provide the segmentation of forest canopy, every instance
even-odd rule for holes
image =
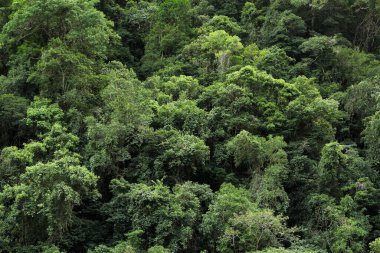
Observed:
[[[47,0],[0,0],[0,253],[157,253],[182,252],[237,253],[380,253],[380,0]]]

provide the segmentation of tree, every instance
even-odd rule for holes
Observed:
[[[259,96],[263,97],[267,100],[275,103],[282,106],[286,104],[293,99],[298,95],[298,91],[294,85],[283,80],[274,78],[270,75],[263,71],[258,70],[250,66],[246,66],[228,75],[227,82],[234,83],[240,86],[244,87],[248,87],[255,96],[259,97]]]
[[[365,246],[363,239],[368,233],[370,226],[366,217],[359,213],[355,213],[352,218],[346,207],[345,209],[346,202],[351,202],[351,197],[344,197],[338,206],[335,202],[335,199],[324,194],[314,194],[310,196],[308,203],[308,207],[312,215],[313,219],[309,220],[309,226],[311,226],[311,231],[313,238],[313,240],[323,248],[335,253],[342,252],[362,252]]]
[[[76,90],[89,97],[91,96],[85,93],[89,93],[91,89],[91,78],[94,74],[92,68],[95,63],[91,59],[87,58],[84,54],[74,51],[67,46],[59,39],[53,39],[49,44],[47,49],[42,51],[41,57],[36,66],[35,72],[30,75],[28,79],[30,81],[38,84],[42,95],[52,98],[58,98],[62,100],[61,96],[72,90]],[[74,101],[70,101],[64,100],[64,104],[70,103],[79,105],[78,108],[81,105],[78,100],[78,96],[76,96]]]
[[[234,160],[235,170],[240,168],[247,174],[251,176],[251,190],[256,201],[260,207],[270,208],[276,211],[281,212],[285,211],[288,205],[288,197],[283,187],[283,183],[287,176],[287,165],[288,163],[285,151],[282,149],[286,147],[286,144],[281,137],[269,137],[267,141],[265,138],[254,136],[245,131],[242,131],[227,143],[227,151],[233,156]]]
[[[242,29],[237,22],[226,16],[220,15],[218,15],[213,17],[202,25],[198,30],[198,34],[202,35],[203,34],[208,34],[215,31],[222,30],[226,32],[231,35],[237,35],[241,34],[243,30]]]
[[[215,80],[219,74],[223,75],[227,69],[236,64],[239,60],[239,54],[243,48],[239,37],[230,35],[226,32],[222,30],[217,30],[205,35],[199,36],[196,40],[184,47],[183,52],[183,56],[184,60],[192,64],[201,81]]]
[[[52,101],[48,99],[36,96],[33,101],[30,105],[27,110],[27,114],[26,123],[28,126],[32,127],[36,135],[42,135],[50,130],[55,123],[59,123],[63,120],[64,114],[63,110],[59,106],[57,103],[52,103]]]
[[[12,60],[9,65],[9,73],[13,73],[14,77],[11,83],[19,83],[19,92],[26,88],[31,83],[44,86],[40,90],[48,92],[51,97],[55,98],[57,94],[62,95],[69,90],[81,86],[84,82],[79,82],[84,76],[89,75],[94,66],[89,63],[95,60],[100,61],[106,58],[109,43],[118,39],[111,27],[111,22],[105,19],[103,14],[94,8],[94,1],[78,0],[67,2],[52,0],[35,0],[31,1],[14,1],[11,7],[14,11],[10,16],[10,20],[4,25],[3,32],[6,43],[12,46],[18,50],[10,52]],[[33,59],[29,59],[30,63],[21,65],[22,69],[27,74],[23,76],[17,73],[20,69],[18,62],[22,62],[33,51]]]
[[[349,115],[352,123],[350,126],[350,134],[354,137],[361,138],[359,136],[365,127],[365,119],[375,114],[377,110],[377,100],[380,86],[378,85],[379,77],[374,77],[366,79],[355,85],[350,86],[347,90],[347,93],[343,101],[344,103],[344,108]]]
[[[156,2],[144,1],[137,2],[131,1],[100,0],[96,5],[99,10],[105,14],[106,18],[112,21],[114,25],[113,28],[120,38],[120,43],[115,44],[109,48],[108,59],[122,62],[123,64],[136,66],[143,55],[144,47],[144,40],[154,20],[154,16],[158,8]]]
[[[306,151],[310,154],[318,154],[322,148],[324,144],[333,141],[335,137],[335,128],[338,124],[343,119],[344,115],[339,109],[339,103],[333,99],[323,99],[320,95],[316,87],[314,80],[303,77],[300,77],[294,80],[295,86],[301,91],[301,95],[289,103],[286,109],[286,114],[288,121],[289,132],[290,136],[296,137],[294,140],[302,141]],[[312,142],[312,147],[308,144]]]
[[[273,247],[281,245],[281,241],[291,239],[291,231],[286,226],[284,217],[275,216],[270,210],[260,210],[255,212],[249,211],[245,214],[233,217],[229,222],[230,224],[225,231],[220,240],[218,247],[219,252],[245,252],[248,250],[259,250],[271,246]]]
[[[156,246],[152,247],[148,249],[148,253],[167,253],[171,252],[167,249],[161,246]]]
[[[20,143],[20,139],[22,139],[22,129],[24,125],[23,119],[26,115],[26,109],[28,105],[28,100],[22,97],[19,97],[12,94],[0,94],[0,128],[2,129],[2,133],[0,135],[0,139],[1,147],[3,146],[15,144]]]
[[[264,144],[266,140],[264,138],[251,135],[249,132],[243,130],[235,137],[227,143],[227,150],[234,158],[234,164],[237,168],[241,166],[247,170],[251,173],[258,173],[263,168],[266,157],[265,156]]]
[[[311,28],[314,29],[315,27],[317,12],[322,10],[327,5],[329,1],[327,0],[322,1],[308,0],[293,0],[292,3],[294,5],[298,7],[304,5],[308,6],[311,10],[311,15],[312,13],[311,20]]]
[[[339,196],[339,193],[344,184],[346,184],[349,179],[348,177],[352,175],[353,171],[345,171],[346,167],[347,157],[344,153],[344,146],[343,146],[336,142],[332,142],[325,145],[322,150],[321,157],[318,170],[318,177],[321,183],[321,191],[326,192],[335,196]]]
[[[174,181],[176,183],[182,183],[183,181],[193,179],[195,175],[204,169],[209,157],[209,148],[205,145],[204,141],[195,136],[173,132],[174,134],[167,139],[160,143],[163,152],[154,160],[154,168],[158,178],[161,178],[167,176],[170,181]]]
[[[227,76],[227,83],[233,83],[248,89],[253,96],[252,103],[255,106],[254,111],[256,117],[262,120],[260,128],[265,133],[272,133],[277,129],[281,129],[285,120],[285,115],[281,108],[285,108],[287,104],[295,98],[299,93],[296,87],[292,84],[288,83],[281,79],[276,79],[266,73],[267,72],[260,71],[250,66],[244,66],[240,70],[233,72]]]
[[[78,137],[72,134],[68,133],[66,128],[57,123],[53,125],[51,131],[43,135],[39,141],[34,141],[23,145],[23,148],[19,148],[12,146],[4,148],[0,157],[0,169],[2,172],[1,179],[5,185],[10,184],[12,185],[19,181],[19,177],[24,172],[27,167],[39,162],[46,162],[52,159],[60,159],[66,155],[70,156],[71,155],[77,157],[76,151],[79,140]]]
[[[34,101],[29,106],[26,113],[25,123],[31,128],[31,135],[36,136],[37,139],[24,144],[22,147],[10,146],[3,149],[0,158],[1,183],[3,188],[6,184],[13,185],[20,182],[20,176],[24,173],[27,166],[31,166],[38,162],[47,162],[53,158],[60,158],[65,155],[76,155],[77,147],[79,141],[78,137],[68,132],[66,128],[62,124],[64,114],[61,108],[56,104],[52,104],[50,100],[35,97]]]
[[[380,109],[378,105],[380,69],[380,0],[39,0],[0,0],[0,253],[57,253],[61,252],[96,253],[160,253],[175,252],[360,253],[376,251],[380,228],[380,155]]]
[[[313,76],[319,77],[317,78],[322,82],[328,82],[332,80],[336,80],[335,73],[331,70],[335,63],[335,55],[333,49],[337,39],[325,36],[315,36],[308,39],[302,43],[299,47],[300,50],[304,55],[303,61],[310,66]]]
[[[47,245],[43,251],[43,253],[59,253],[61,252],[59,248],[57,246],[53,246],[49,247]]]
[[[334,234],[335,241],[332,247],[331,251],[335,253],[342,252],[363,252],[365,246],[362,240],[359,239],[365,238],[368,234],[368,228],[364,227],[358,221],[351,219],[347,219],[345,223],[340,226]]]
[[[169,187],[165,186],[159,181],[151,185],[141,184],[130,184],[123,180],[114,180],[111,185],[114,196],[110,203],[106,205],[106,211],[110,217],[109,220],[114,226],[115,234],[119,239],[126,231],[142,230],[142,247],[147,248],[156,244],[167,246],[172,251],[191,248],[190,242],[195,235],[197,227],[200,223],[201,215],[200,211],[201,203],[208,202],[212,192],[205,186],[189,183],[178,185],[171,192]]]
[[[340,73],[341,77],[338,80],[347,85],[354,85],[368,78],[371,78],[377,75],[379,70],[379,61],[374,56],[374,55],[357,50],[347,47],[340,46],[333,48],[337,59],[336,72]]]
[[[204,88],[204,87],[199,84],[198,80],[190,76],[181,75],[179,76],[172,76],[167,80],[162,80],[162,78],[156,77],[149,78],[146,82],[146,86],[150,88],[155,89],[157,94],[156,100],[161,104],[164,102],[175,101],[181,99],[186,99],[193,100],[199,97]]]
[[[10,9],[11,2],[12,1],[8,0],[3,2],[2,3],[0,6],[0,27],[4,27],[3,26],[8,20],[9,13],[11,12],[11,7]]]
[[[251,44],[246,47],[243,54],[245,64],[253,65],[259,69],[265,71],[272,76],[277,79],[281,79],[288,80],[292,75],[292,62],[294,62],[294,59],[288,56],[284,50],[276,46],[271,47],[263,49],[264,50],[259,50],[256,44]]]
[[[367,150],[366,150],[368,158],[370,159],[373,164],[377,166],[378,164],[378,152],[376,152],[379,146],[380,145],[378,135],[379,137],[379,132],[378,123],[380,119],[380,113],[376,112],[375,114],[369,117],[367,122],[366,123],[364,131],[362,132],[363,136],[363,141],[366,146]]]
[[[154,22],[146,38],[145,53],[142,59],[143,64],[142,69],[145,75],[149,74],[162,68],[165,64],[164,58],[171,56],[183,47],[189,39],[191,32],[191,12],[190,14],[191,6],[189,0],[164,0],[158,7],[158,9],[155,15]]]
[[[370,243],[370,249],[371,251],[369,252],[373,253],[377,253],[380,252],[380,240],[378,237],[377,239]]]
[[[207,238],[209,247],[215,251],[218,244],[219,238],[223,235],[227,228],[229,219],[233,218],[235,214],[236,215],[241,215],[245,213],[249,210],[257,210],[257,205],[251,201],[249,191],[242,188],[235,187],[231,184],[223,184],[220,188],[212,202],[209,207],[208,211],[203,217],[201,228],[205,237]]]
[[[55,0],[48,1],[46,0],[34,0],[26,2],[13,2],[12,8],[15,12],[11,14],[11,18],[3,29],[4,33],[8,36],[10,41],[17,44],[28,41],[37,43],[41,46],[45,46],[54,38],[59,38],[65,42],[71,48],[90,57],[103,57],[107,49],[106,45],[114,34],[110,28],[111,23],[105,19],[103,14],[94,8],[94,2],[90,1],[77,0],[69,2],[63,2]]]
[[[75,215],[74,207],[78,206],[86,198],[92,198],[98,196],[95,190],[96,180],[96,176],[84,167],[80,166],[79,159],[74,157],[66,156],[67,157],[44,163],[38,163],[27,168],[24,174],[21,175],[20,184],[12,186],[6,186],[0,195],[0,199],[2,210],[2,217],[3,221],[0,229],[3,238],[8,242],[5,246],[7,250],[17,249],[17,246],[23,246],[45,241],[54,242],[59,242],[67,232],[71,226]],[[15,222],[20,225],[14,227]]]
[[[268,248],[261,251],[253,251],[256,253],[260,253],[258,252],[265,253],[321,253],[326,252],[318,248],[310,246],[311,247],[305,246],[298,246],[300,247],[295,247],[284,249],[286,248]]]
[[[155,127],[162,128],[172,127],[183,132],[194,135],[201,138],[204,138],[208,136],[209,132],[207,128],[208,122],[207,116],[207,112],[199,108],[194,101],[190,100],[180,100],[178,101],[172,102],[161,106],[157,108],[157,114],[154,120],[153,124]]]
[[[223,140],[235,135],[244,129],[254,132],[259,128],[260,124],[259,119],[251,112],[254,105],[253,96],[247,87],[240,87],[234,83],[228,84],[219,82],[207,87],[198,100],[199,105],[207,111],[208,111],[208,119],[210,130],[210,138],[216,139],[214,141]]]
[[[251,42],[257,41],[259,32],[259,29],[262,24],[264,17],[260,15],[262,13],[261,12],[254,3],[250,2],[246,2],[241,12],[241,19],[242,27],[245,28],[246,34],[247,32],[248,41]]]
[[[88,165],[97,175],[101,175],[102,179],[101,183],[103,191],[107,191],[107,185],[112,178],[117,175],[123,174],[134,153],[142,143],[144,134],[149,131],[149,126],[152,114],[149,102],[150,95],[148,91],[142,87],[141,83],[137,78],[134,72],[125,68],[121,63],[115,62],[111,62],[108,67],[104,71],[108,72],[106,81],[107,85],[101,92],[101,95],[104,106],[97,119],[91,116],[86,119],[88,129],[87,134],[86,156],[88,160]]]
[[[379,20],[378,22],[379,12],[376,0],[370,0],[366,1],[360,1],[356,4],[358,9],[364,9],[365,11],[361,21],[358,25],[355,32],[355,38],[354,43],[365,50],[372,50],[379,41],[380,30],[378,28]]]
[[[111,248],[104,245],[99,245],[92,250],[89,250],[89,253],[135,253],[138,251],[134,247],[128,244],[127,242],[121,241],[115,246]]]
[[[291,56],[296,55],[298,51],[297,48],[303,41],[302,37],[306,31],[306,27],[304,21],[298,16],[288,10],[279,13],[277,10],[271,10],[262,27],[260,31],[259,40],[261,46],[267,47],[276,45],[279,47],[284,49]]]
[[[220,189],[216,194],[215,198],[211,204],[208,211],[204,216],[202,224],[202,228],[209,241],[208,244],[211,251],[224,252],[244,252],[248,250],[256,250],[271,246],[275,246],[280,244],[280,238],[287,238],[291,237],[292,231],[285,226],[284,219],[280,216],[275,216],[271,211],[264,209],[259,209],[250,199],[250,195],[248,191],[244,189],[235,187],[230,184],[223,184]]]
[[[310,27],[310,29],[317,32],[322,33],[326,31],[330,34],[344,33],[345,37],[351,37],[353,31],[348,29],[355,26],[354,21],[355,23],[355,15],[352,4],[355,2],[348,2],[337,0],[325,0],[321,1],[315,0],[290,0],[291,3],[295,8],[296,13],[301,16]]]
[[[229,16],[236,19],[239,19],[241,10],[243,8],[244,2],[239,1],[235,0],[222,1],[220,0],[211,0],[210,3],[212,5],[216,8],[217,12],[218,13],[216,14]]]

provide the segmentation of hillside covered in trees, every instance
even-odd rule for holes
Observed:
[[[164,253],[175,252],[232,253],[380,253],[380,1],[371,0],[35,0],[0,0],[0,253]]]

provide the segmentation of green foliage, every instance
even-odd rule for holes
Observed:
[[[84,96],[92,81],[88,78],[93,74],[91,68],[94,63],[82,53],[74,51],[64,44],[65,43],[59,39],[53,39],[49,44],[47,50],[42,50],[41,57],[36,66],[36,68],[29,78],[29,81],[38,84],[43,95],[54,98],[66,93],[71,90],[74,90],[82,92]],[[67,103],[73,102],[74,103],[78,103],[78,101],[64,101]]]
[[[380,252],[380,240],[378,237],[377,239],[370,243],[370,247],[371,251],[369,252],[373,253],[377,253]]]
[[[230,35],[226,32],[222,30],[217,30],[205,35],[201,35],[194,41],[184,47],[182,54],[185,60],[191,64],[199,77],[200,80],[215,80],[217,76],[225,73],[227,69],[239,62],[239,55],[243,47],[239,37]]]
[[[298,16],[288,10],[280,13],[276,10],[273,10],[268,16],[265,21],[260,31],[259,37],[260,44],[267,47],[271,46],[276,45],[284,49],[291,54],[297,53],[297,47],[302,43],[303,39],[302,37],[306,31],[306,27],[304,21]]]
[[[122,180],[113,180],[112,187],[114,197],[106,207],[106,211],[110,217],[108,221],[113,223],[117,237],[128,231],[125,229],[137,230],[141,230],[143,234],[143,248],[155,245],[156,243],[168,246],[173,251],[188,248],[190,242],[197,232],[197,227],[200,223],[201,215],[200,208],[203,201],[209,202],[210,190],[205,186],[193,184],[188,182],[182,185],[177,185],[171,193],[169,187],[165,186],[159,181],[151,185],[141,184],[130,184]],[[156,249],[151,249],[152,253],[160,249],[156,247]]]
[[[273,253],[321,253],[326,252],[319,249],[315,249],[312,247],[304,247],[300,246],[302,247],[296,247],[288,249],[282,248],[270,248],[260,251],[254,251],[252,252]]]
[[[356,152],[349,147],[346,147],[336,142],[332,142],[325,145],[321,152],[321,158],[318,167],[318,179],[320,182],[321,191],[326,192],[333,196],[341,196],[341,189],[346,185],[354,183],[358,179],[364,174],[368,166],[362,158],[358,156]]]
[[[204,169],[209,156],[209,148],[205,145],[204,141],[195,136],[186,134],[175,133],[169,137],[169,138],[163,141],[160,145],[163,152],[154,160],[154,168],[158,176],[158,178],[167,176],[169,180],[172,180],[177,183],[194,178],[194,175],[200,170]]]
[[[43,252],[44,253],[59,253],[61,252],[58,247],[54,246],[50,247],[46,247]]]
[[[22,128],[24,124],[23,118],[25,117],[27,108],[28,106],[28,102],[25,98],[16,96],[12,94],[0,94],[0,127],[2,130],[0,136],[0,140],[1,146],[5,146],[14,143],[16,139],[21,137],[20,134],[22,134]]]
[[[110,27],[111,23],[105,19],[103,14],[94,8],[94,1],[89,1],[77,0],[65,2],[54,0],[34,0],[29,2],[21,1],[14,1],[11,8],[14,10],[8,23],[4,26],[3,31],[9,38],[10,42],[15,43],[20,43],[20,41],[32,41],[44,46],[53,38],[61,38],[69,47],[90,57],[104,57],[107,49],[106,45],[114,35]]]
[[[64,113],[60,107],[56,103],[52,104],[49,99],[39,97],[35,97],[33,101],[28,108],[27,113],[27,118],[26,123],[30,126],[36,129],[36,134],[41,134],[46,132],[50,130],[54,124],[62,121]]]
[[[199,104],[204,107],[209,111],[209,124],[211,131],[211,136],[217,139],[223,139],[227,137],[238,133],[243,129],[255,131],[259,126],[258,119],[252,114],[253,100],[253,96],[247,88],[238,86],[234,84],[215,83],[205,89],[199,99]]]
[[[227,149],[229,153],[231,153],[234,158],[234,163],[236,167],[242,166],[247,168],[249,171],[256,172],[260,170],[263,166],[265,157],[264,156],[265,152],[263,143],[266,141],[262,138],[250,135],[247,131],[242,131],[235,137],[231,141],[227,143]]]
[[[167,253],[171,252],[167,249],[161,246],[156,246],[152,247],[148,249],[148,253]]]
[[[52,158],[60,158],[66,155],[73,155],[78,156],[75,152],[78,144],[78,137],[70,133],[68,133],[66,128],[61,125],[61,121],[63,116],[63,111],[59,108],[57,104],[51,104],[49,100],[36,97],[35,99],[28,108],[26,118],[26,124],[30,125],[35,130],[39,140],[25,143],[22,148],[11,146],[4,148],[0,156],[0,166],[2,187],[7,184],[12,185],[19,182],[20,176],[24,172],[26,167],[32,165],[38,161],[45,162]]]
[[[251,44],[245,48],[243,55],[245,63],[255,66],[259,69],[265,71],[269,74],[276,78],[281,78],[286,80],[290,78],[292,74],[292,70],[291,66],[294,59],[288,56],[284,50],[276,46],[275,46],[261,50],[259,50],[256,44]]]
[[[260,209],[251,201],[249,192],[244,189],[235,187],[230,184],[223,184],[217,193],[215,198],[211,204],[209,210],[204,216],[202,226],[203,232],[209,240],[209,247],[217,247],[218,252],[243,252],[247,250],[256,250],[271,246],[276,246],[280,244],[281,238],[283,239],[291,237],[292,231],[284,226],[284,219],[280,216],[275,216],[271,211],[264,209]]]
[[[220,236],[222,236],[228,225],[228,220],[234,216],[234,214],[240,215],[243,214],[249,210],[257,210],[257,205],[251,201],[250,194],[246,189],[234,187],[232,184],[223,184],[217,193],[206,214],[204,215],[201,227],[204,234],[209,240],[210,245],[216,244]]]
[[[111,253],[222,252],[357,253],[378,252],[378,238],[380,234],[380,186],[379,182],[380,116],[379,98],[380,42],[380,2],[376,0],[258,0],[252,1],[218,0],[1,0],[0,8],[0,252],[14,253],[67,252]]]
[[[264,17],[259,14],[261,14],[260,10],[258,10],[255,4],[251,2],[246,2],[241,12],[241,19],[242,27],[244,27],[248,36],[248,41],[251,42],[257,41],[259,32],[259,29]]]
[[[219,30],[223,30],[229,34],[232,35],[239,35],[239,33],[242,33],[242,29],[239,25],[239,24],[235,22],[230,18],[226,16],[214,16],[214,17],[206,22],[199,28],[198,33],[201,34],[208,34]]]
[[[307,151],[311,154],[315,152],[319,153],[324,144],[333,140],[336,132],[336,127],[343,118],[344,114],[339,109],[339,103],[333,99],[323,99],[319,94],[315,86],[314,81],[304,77],[295,78],[295,86],[301,91],[301,95],[297,98],[289,103],[286,110],[286,114],[291,136],[298,136],[299,140],[305,142]],[[312,147],[308,144],[312,142]]]
[[[285,151],[282,149],[286,147],[286,144],[281,137],[271,137],[267,140],[250,134],[246,131],[242,131],[230,141],[226,144],[227,152],[233,156],[234,160],[234,164],[237,170],[243,170],[245,175],[252,175],[251,188],[258,203],[260,207],[266,207],[276,211],[285,211],[288,205],[288,198],[282,184],[287,177],[287,165],[288,163]]]
[[[247,250],[258,250],[270,246],[279,246],[281,241],[288,239],[291,234],[291,230],[287,229],[285,225],[285,218],[274,216],[272,212],[267,210],[253,212],[249,210],[246,214],[233,217],[230,221],[230,225],[226,229],[220,240],[220,243],[218,248],[220,252],[231,252],[232,248],[236,252],[244,252]]]
[[[230,16],[236,19],[239,18],[240,15],[239,15],[244,4],[244,2],[243,1],[231,0],[226,1],[216,0],[210,0],[212,1],[208,1],[216,8],[218,14],[229,16]]]
[[[368,158],[372,160],[377,166],[378,163],[378,152],[375,150],[378,150],[379,144],[380,146],[378,135],[379,137],[380,132],[379,131],[379,125],[378,123],[380,119],[380,113],[376,112],[375,114],[369,117],[367,123],[366,121],[366,126],[363,132],[363,140],[366,146],[367,146],[367,150]]]
[[[336,79],[335,74],[332,69],[335,63],[334,46],[337,42],[336,43],[336,38],[332,38],[325,36],[314,36],[303,42],[299,47],[300,51],[306,56],[303,59],[304,64],[308,65],[312,72],[313,76],[318,77],[321,82],[327,82]]]
[[[5,180],[3,183],[12,184],[19,181],[19,177],[24,171],[27,166],[29,166],[38,161],[48,161],[53,158],[58,159],[68,156],[78,157],[78,153],[75,153],[78,142],[78,137],[70,133],[67,133],[67,129],[57,123],[52,126],[51,130],[41,137],[41,141],[36,141],[25,144],[22,149],[12,146],[4,148],[0,157],[0,168],[2,172],[1,178]]]
[[[342,252],[363,252],[364,248],[364,243],[356,238],[364,238],[368,233],[368,228],[360,226],[357,221],[351,219],[347,219],[345,223],[340,226],[334,234],[335,240],[333,245],[331,251],[335,253]]]
[[[264,72],[249,66],[245,66],[239,70],[230,74],[227,79],[227,82],[235,83],[240,86],[249,88],[256,96],[261,96],[270,101],[275,101],[279,105],[283,105],[287,103],[297,95],[298,95],[298,92],[294,85],[288,83],[280,79],[276,79]]]
[[[366,117],[371,116],[376,113],[377,107],[377,99],[380,85],[378,83],[380,78],[376,77],[366,79],[357,84],[350,86],[347,90],[347,94],[345,100],[345,109],[349,114],[353,118],[358,121],[357,124],[362,126],[362,122]]]
[[[343,47],[336,47],[334,51],[336,55],[337,61],[337,68],[342,77],[341,78],[343,83],[347,82],[349,84],[355,84],[367,78],[373,77],[379,73],[379,61],[374,55],[362,52],[351,48]]]
[[[63,158],[46,163],[38,163],[27,168],[24,174],[21,175],[20,184],[12,186],[6,186],[0,196],[2,215],[1,235],[7,242],[6,247],[9,249],[14,244],[26,245],[44,241],[57,242],[66,234],[72,223],[75,216],[74,207],[80,205],[84,197],[97,197],[95,189],[96,177],[84,167],[79,165],[79,159],[67,156]],[[19,226],[12,226],[16,222],[21,222]]]
[[[350,199],[350,197],[343,198],[340,206],[334,203],[334,199],[327,195],[321,194],[323,195],[313,195],[310,199],[308,203],[311,212],[315,214],[315,219],[311,220],[310,223],[317,236],[313,239],[321,245],[321,247],[327,249],[332,252],[363,252],[365,246],[363,240],[368,234],[369,228],[368,220],[359,213],[357,213],[352,217],[347,216],[347,210],[344,202]]]
[[[190,11],[191,7],[189,0],[166,0],[159,4],[157,12],[155,14],[153,25],[146,38],[145,54],[142,60],[143,64],[142,69],[145,73],[143,74],[149,74],[162,68],[165,66],[165,62],[164,57],[168,57],[171,56],[184,46],[188,42],[191,31],[191,15]]]
[[[145,101],[149,95],[149,91],[145,90],[133,71],[128,69],[118,62],[111,62],[110,65],[104,71],[108,72],[107,85],[101,92],[101,96],[105,104],[105,108],[106,112],[111,112],[110,118],[114,119],[135,127],[142,128],[150,123],[150,114],[149,101]]]
[[[257,112],[255,116],[256,116],[262,120],[260,128],[269,133],[282,128],[285,121],[285,116],[281,108],[285,107],[288,103],[298,95],[298,91],[295,86],[280,79],[275,79],[271,76],[250,66],[246,66],[235,72],[228,75],[227,80],[228,83],[233,83],[246,88],[251,92],[254,97],[252,100],[254,106]]]
[[[200,94],[204,87],[199,84],[198,80],[190,76],[181,75],[179,76],[174,76],[170,77],[167,81],[162,80],[156,77],[153,77],[146,82],[148,87],[156,89],[157,96],[156,99],[160,104],[164,102],[177,100],[181,98],[184,99],[190,99],[192,100],[197,98]]]
[[[91,92],[94,87],[93,80],[96,68],[94,60],[105,59],[108,52],[108,45],[115,42],[118,38],[111,28],[112,23],[106,19],[102,13],[94,8],[95,1],[76,0],[63,2],[54,0],[35,0],[27,2],[19,1],[14,1],[11,7],[13,11],[8,22],[3,27],[4,42],[10,47],[9,51],[12,55],[8,70],[12,74],[8,84],[18,92],[27,91],[28,97],[37,91],[53,99],[58,99],[62,104],[84,110],[85,104],[94,99]],[[20,76],[17,72],[26,74]]]
[[[3,1],[0,6],[0,24],[1,28],[8,20],[8,17],[11,11],[11,10],[10,6],[12,2],[11,0],[6,0],[8,1]]]
[[[89,251],[89,253],[135,253],[138,251],[126,242],[119,242],[115,247],[111,248],[104,245],[100,245],[98,246],[94,249]]]
[[[170,126],[196,136],[203,137],[208,136],[207,121],[207,113],[203,110],[198,107],[194,101],[188,100],[180,100],[163,105],[157,108],[156,122],[154,125],[165,128]]]
[[[142,86],[141,82],[137,79],[135,73],[131,70],[126,69],[124,66],[117,62],[112,62],[105,71],[109,71],[108,77],[106,81],[108,85],[102,90],[101,96],[105,105],[98,118],[88,117],[86,121],[88,129],[87,135],[88,141],[86,147],[86,155],[88,158],[89,167],[99,175],[107,176],[122,173],[123,165],[129,161],[135,149],[141,145],[143,135],[149,130],[149,124],[151,120],[151,109],[149,104],[149,100],[146,99],[149,94]]]

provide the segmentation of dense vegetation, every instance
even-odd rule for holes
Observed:
[[[380,253],[380,2],[371,0],[178,0],[0,0],[0,7],[0,217],[0,252],[19,253],[45,252],[136,253],[194,252],[343,253]]]

